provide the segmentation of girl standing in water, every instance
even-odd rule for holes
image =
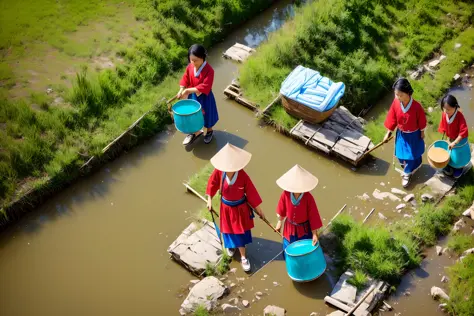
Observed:
[[[194,44],[188,49],[188,58],[189,64],[180,82],[180,89],[177,95],[178,98],[183,99],[192,99],[198,101],[201,105],[204,118],[204,131],[199,131],[193,134],[187,135],[183,142],[183,145],[187,145],[195,141],[200,135],[204,133],[204,141],[206,144],[210,143],[213,137],[213,128],[219,119],[216,103],[212,90],[212,87],[214,79],[214,69],[206,62],[207,53],[205,49],[202,45]]]
[[[471,154],[468,141],[468,127],[464,116],[460,110],[460,107],[455,97],[449,94],[442,99],[441,104],[442,115],[439,126],[438,131],[444,135],[446,135],[449,140],[449,148],[451,151],[451,159],[449,165],[442,171],[446,174],[455,178],[459,178],[462,174],[464,165],[458,165],[452,158],[454,153],[463,151],[463,155],[467,155],[469,159],[466,158],[466,161],[470,161]]]
[[[299,165],[296,165],[277,180],[277,185],[284,190],[281,196],[276,210],[278,218],[278,222],[275,230],[280,231],[282,225],[282,221],[285,220],[283,234],[283,250],[290,244],[299,240],[306,239],[312,239],[313,247],[318,241],[318,237],[317,230],[322,227],[322,221],[315,201],[310,191],[314,189],[318,183],[318,179]]]
[[[220,213],[220,227],[223,237],[224,245],[228,254],[232,257],[237,248],[241,255],[241,263],[244,271],[250,271],[251,267],[250,262],[246,255],[246,244],[252,243],[252,237],[251,230],[254,226],[254,219],[253,209],[258,213],[260,217],[264,218],[264,214],[260,207],[262,200],[250,178],[243,169],[249,162],[251,158],[251,154],[246,151],[228,143],[210,160],[215,169],[209,179],[206,192],[208,199],[207,206],[209,210],[212,208],[212,198],[219,190],[221,194]]]
[[[407,187],[413,174],[421,167],[423,154],[425,149],[424,136],[424,132],[427,123],[424,110],[420,103],[419,103],[412,98],[413,90],[408,80],[404,78],[400,78],[395,82],[393,86],[395,97],[388,112],[384,125],[388,130],[383,141],[387,141],[393,131],[397,128],[395,143],[395,154],[403,168],[402,181],[403,187]]]

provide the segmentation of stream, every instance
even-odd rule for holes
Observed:
[[[281,1],[242,26],[210,50],[209,62],[215,69],[214,91],[220,115],[212,143],[206,146],[200,137],[188,151],[181,145],[184,136],[172,127],[109,163],[91,176],[81,179],[52,198],[0,236],[0,316],[49,315],[177,315],[192,275],[169,258],[167,248],[189,223],[194,212],[204,204],[186,191],[182,183],[208,163],[209,159],[229,141],[253,154],[251,162],[246,169],[263,198],[262,208],[270,222],[276,222],[275,210],[281,191],[274,181],[294,165],[299,164],[319,178],[319,186],[313,191],[324,225],[347,202],[346,212],[361,221],[373,206],[376,210],[368,224],[381,221],[376,213],[381,212],[392,221],[401,215],[394,211],[396,204],[375,200],[363,201],[356,197],[366,193],[371,195],[374,190],[389,191],[391,187],[401,188],[399,176],[392,165],[393,144],[381,147],[374,154],[376,158],[358,169],[314,151],[258,122],[251,111],[225,98],[222,91],[237,76],[238,64],[221,58],[222,52],[237,42],[254,47],[267,38],[266,34],[281,26],[286,16],[292,13],[292,1]],[[325,313],[334,310],[324,304],[323,298],[330,292],[334,281],[326,275],[309,284],[295,284],[288,278],[283,260],[276,260],[252,278],[247,278],[236,261],[231,264],[238,271],[225,282],[236,282],[236,278],[245,278],[244,283],[238,285],[244,299],[251,301],[250,308],[242,311],[242,315],[261,315],[263,308],[271,304],[284,307],[290,315],[308,315],[312,312]],[[249,258],[255,270],[281,251],[281,239],[260,221],[256,220],[253,243],[248,250]],[[424,288],[419,294],[417,286],[408,297],[395,298],[395,312],[403,311],[403,315],[418,315],[422,306],[438,307]],[[411,191],[417,188],[434,172],[425,164],[415,179]],[[440,274],[438,265],[431,270],[429,262],[421,268],[430,276]],[[268,293],[260,300],[252,302],[257,291]],[[377,107],[387,107],[391,101],[391,95]],[[472,111],[472,90],[466,89],[471,96],[470,105]]]

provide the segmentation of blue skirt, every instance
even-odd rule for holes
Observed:
[[[204,112],[204,128],[212,128],[216,124],[219,119],[216,102],[214,96],[212,90],[207,96],[203,93],[198,97],[195,93],[188,95],[188,99],[192,99],[198,101],[201,105]]]
[[[223,239],[225,248],[234,248],[245,247],[246,244],[248,244],[252,243],[252,237],[251,232],[252,231],[248,230],[243,234],[235,234],[223,233]]]
[[[405,133],[399,130],[397,130],[395,146],[395,156],[399,159],[400,163],[404,166],[404,173],[409,174],[416,170],[422,163],[422,156],[425,150],[425,145],[424,141],[421,137],[421,130],[411,133]]]

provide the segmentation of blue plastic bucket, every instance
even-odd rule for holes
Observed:
[[[459,144],[452,148],[450,155],[450,159],[449,166],[458,169],[465,167],[470,161],[471,159],[471,150],[467,138],[465,138],[461,140]]]
[[[319,242],[313,247],[311,239],[305,239],[303,240],[297,241],[291,244],[285,249],[287,273],[292,280],[298,282],[308,282],[319,278],[325,271],[327,266],[325,258]]]
[[[200,130],[204,127],[204,118],[201,107],[200,103],[194,100],[190,99],[182,100],[175,103],[172,107],[172,111],[175,125],[177,130],[183,133],[188,134],[194,133]]]

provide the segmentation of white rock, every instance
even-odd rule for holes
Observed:
[[[230,288],[232,288],[236,286],[236,284],[235,283],[231,283],[230,286]]]
[[[450,280],[445,276],[444,275],[441,279],[442,284],[443,283],[446,283]]]
[[[199,280],[191,280],[190,283],[195,284],[199,283],[201,281]]]
[[[463,212],[463,216],[468,217],[472,217],[470,218],[474,219],[474,210],[472,206],[471,207]]]
[[[441,298],[445,300],[449,300],[449,297],[441,288],[433,286],[431,289],[431,296],[435,299]]]
[[[396,210],[401,210],[405,208],[406,206],[407,205],[403,203],[401,204],[400,204],[396,206]]]
[[[264,309],[264,316],[285,316],[286,312],[285,309],[282,308],[277,306],[269,305]]]
[[[421,198],[423,202],[434,201],[434,197],[432,195],[425,193],[426,194],[422,194]]]
[[[454,48],[457,49],[461,47],[463,45],[460,43],[455,43],[455,44]]]
[[[392,187],[391,192],[397,195],[406,195],[408,194],[404,191],[397,188],[393,188]]]
[[[471,233],[472,236],[474,236],[474,229]]]
[[[236,273],[237,269],[238,268],[233,268],[231,269],[230,270],[231,273]]]
[[[445,312],[446,312],[447,304],[448,303],[440,303],[438,307],[440,311]]]
[[[394,202],[402,201],[401,200],[401,199],[395,195],[389,192],[381,192],[377,189],[376,188],[372,194],[376,199],[381,200],[387,199],[387,198]]]
[[[257,295],[254,297],[258,300],[257,301],[261,299],[261,297]]]
[[[403,198],[404,202],[408,202],[412,201],[415,197],[415,195],[413,194],[409,194],[407,195]]]
[[[439,59],[441,61],[447,58],[447,56],[443,55],[441,55]]]
[[[387,220],[387,217],[383,215],[383,214],[379,212],[378,214],[379,218],[383,220]]]
[[[229,300],[229,303],[232,304],[237,305],[239,301],[239,299],[237,298],[233,298]]]
[[[466,256],[472,254],[474,254],[474,248],[470,248],[472,249],[469,249],[463,252],[462,255],[462,256]]]
[[[277,282],[273,282],[274,287],[275,286],[278,286],[280,284]]]
[[[255,295],[262,296],[263,296],[263,293],[261,292],[256,292]]]
[[[365,192],[362,196],[358,196],[358,198],[364,201],[366,201],[370,199],[370,196],[366,193]]]
[[[312,316],[319,316],[319,313],[313,312],[309,315]]]
[[[460,230],[464,227],[465,227],[465,223],[463,219],[462,218],[458,220],[454,225],[452,231],[455,232],[459,231]]]
[[[441,60],[436,60],[438,59],[431,61],[428,65],[430,66],[428,67],[435,68],[439,65],[440,61]]]
[[[434,107],[428,107],[428,113],[432,113],[434,109],[432,108]]]
[[[413,216],[408,214],[404,214],[404,216],[402,217],[407,218],[412,218]]]
[[[454,80],[458,80],[461,76],[459,74],[455,74],[453,78]]]
[[[404,296],[410,296],[411,294],[411,292],[407,291],[405,293],[404,291]]]
[[[443,248],[440,246],[436,246],[436,252],[439,257],[442,253]]]
[[[181,310],[185,313],[192,313],[198,306],[202,306],[209,311],[217,306],[217,300],[228,294],[228,288],[220,281],[216,278],[212,276],[205,278],[198,283],[193,287],[188,295],[181,305]]]
[[[380,183],[381,186],[385,186],[385,183],[383,182]]]
[[[222,304],[222,306],[221,307],[224,313],[232,313],[242,310],[239,307],[228,304]]]
[[[247,308],[250,304],[248,300],[243,300],[242,303],[243,306]]]

